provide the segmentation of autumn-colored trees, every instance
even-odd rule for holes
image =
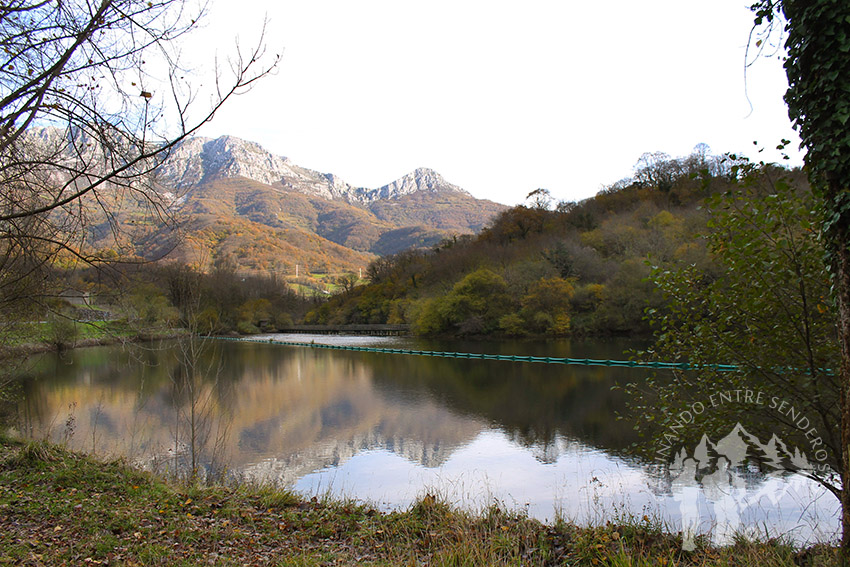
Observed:
[[[480,268],[466,276],[454,285],[448,294],[425,301],[421,314],[416,322],[418,331],[423,334],[447,333],[464,335],[475,334],[490,334],[499,329],[499,320],[513,310],[514,301],[508,293],[507,284],[503,278],[488,268]]]
[[[570,323],[571,301],[574,295],[574,288],[571,282],[560,277],[541,279],[530,286],[527,294],[522,297],[520,314],[527,329],[535,333],[544,333],[556,335],[563,335],[568,333],[570,329]]]
[[[481,335],[649,334],[650,330],[644,315],[646,307],[657,307],[661,300],[649,280],[648,257],[656,262],[677,259],[708,267],[712,263],[698,234],[706,231],[706,214],[697,206],[709,194],[727,190],[734,185],[738,160],[708,155],[706,147],[700,145],[690,157],[676,158],[655,154],[637,164],[635,179],[624,180],[582,203],[559,203],[552,208],[549,193],[541,189],[529,194],[529,203],[501,212],[479,235],[449,238],[429,250],[410,251],[375,260],[365,272],[372,284],[350,289],[307,314],[310,323],[409,323],[422,334]],[[646,172],[649,167],[669,173],[667,177]]]

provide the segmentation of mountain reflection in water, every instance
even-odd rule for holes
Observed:
[[[624,393],[611,387],[637,377],[644,370],[455,359],[289,347],[267,344],[212,341],[200,367],[208,369],[194,396],[205,401],[205,431],[218,441],[219,461],[240,478],[290,485],[308,494],[326,493],[365,500],[385,509],[405,506],[427,491],[441,494],[453,503],[477,510],[497,502],[544,520],[564,518],[590,524],[620,517],[660,516],[677,532],[681,526],[681,485],[661,486],[642,464],[629,455],[629,446],[640,441],[629,422],[615,419],[624,408]],[[179,417],[191,402],[176,380],[184,372],[172,342],[156,346],[104,347],[41,356],[21,383],[25,396],[19,407],[20,429],[31,437],[67,441],[72,448],[110,455],[122,455],[143,466],[175,466],[174,456],[182,452]],[[760,478],[751,493],[781,493],[783,498],[748,508],[747,523],[804,541],[832,539],[837,529],[837,501],[811,482],[796,476]],[[386,346],[397,348],[622,360],[624,350],[637,345],[625,342],[514,342],[430,343],[394,338],[299,336],[274,336],[276,340]],[[211,448],[201,456],[201,465],[212,467]],[[704,516],[701,529],[711,527],[711,513]]]

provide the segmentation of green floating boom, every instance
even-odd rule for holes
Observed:
[[[739,370],[738,366],[725,364],[703,365],[693,365],[686,363],[677,363],[650,361],[631,361],[576,358],[544,357],[457,352],[428,351],[340,345],[333,345],[318,343],[308,343],[240,338],[224,337],[217,337],[221,340],[225,340],[260,343],[294,347],[302,347],[378,353],[470,359],[572,365],[611,367],[667,369],[687,370],[691,369],[708,368],[722,372],[734,372]]]

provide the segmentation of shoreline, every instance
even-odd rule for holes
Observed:
[[[0,346],[0,361],[18,357],[25,357],[50,352],[55,352],[100,346],[106,346],[124,343],[135,343],[174,339],[187,335],[186,331],[176,331],[169,333],[158,334],[152,333],[140,333],[135,335],[122,337],[112,336],[79,339],[70,344],[59,345],[43,342],[31,342],[10,346]]]
[[[308,500],[287,489],[261,485],[202,485],[196,482],[174,480],[134,469],[122,461],[109,461],[65,450],[61,446],[38,441],[28,442],[0,437],[0,563],[43,565],[79,564],[112,565],[210,564],[215,565],[271,564],[276,565],[592,565],[629,566],[758,565],[789,566],[838,564],[837,548],[823,544],[799,550],[777,538],[761,542],[742,540],[729,547],[712,547],[699,537],[695,551],[682,551],[682,535],[665,533],[660,524],[646,517],[582,528],[562,520],[546,525],[519,512],[492,506],[475,514],[461,512],[427,493],[405,511],[383,513],[365,504],[314,497]]]

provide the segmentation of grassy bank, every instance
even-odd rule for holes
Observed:
[[[395,513],[379,513],[367,506],[344,502],[305,501],[290,492],[260,487],[202,487],[171,483],[115,461],[105,462],[40,442],[27,443],[1,439],[0,444],[0,565],[170,565],[427,565],[431,566],[528,565],[600,565],[623,566],[664,565],[836,565],[834,550],[825,547],[799,551],[778,542],[744,543],[724,549],[701,547],[694,553],[681,552],[681,539],[663,533],[658,526],[646,520],[620,525],[580,528],[564,523],[545,525],[524,516],[493,508],[476,515],[459,512],[427,495],[408,510]]]
[[[0,358],[16,357],[54,350],[113,344],[125,341],[133,342],[174,337],[185,334],[185,330],[162,326],[141,329],[121,321],[80,322],[66,321],[62,329],[58,329],[55,321],[20,323],[5,330],[0,338]]]

